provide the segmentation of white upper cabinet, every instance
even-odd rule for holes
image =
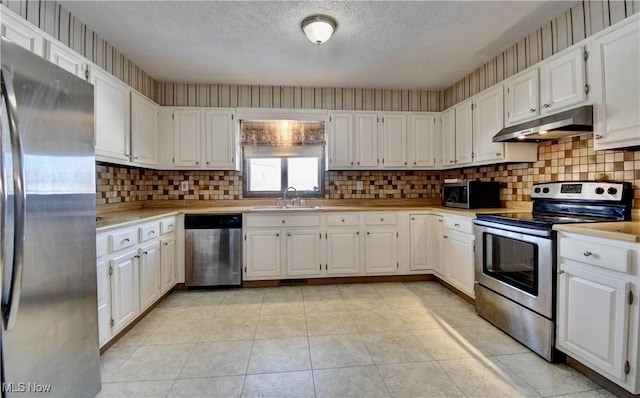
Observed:
[[[187,167],[196,168],[200,166],[201,133],[201,113],[199,108],[185,108],[183,109],[175,109],[173,112],[173,132],[174,136],[173,159],[173,165],[177,167]]]
[[[456,154],[455,139],[456,112],[454,107],[452,107],[442,113],[441,138],[441,149],[442,165],[445,167],[450,167],[455,165]]]
[[[158,165],[158,128],[159,106],[140,94],[132,91],[131,94],[131,144],[132,162],[141,165],[154,167]]]
[[[585,51],[583,47],[572,49],[567,53],[541,64],[540,69],[540,94],[541,114],[544,116],[568,109],[582,104],[587,101],[585,62]]]
[[[531,71],[517,75],[506,82],[505,87],[506,112],[505,125],[509,126],[513,125],[536,118],[540,114],[539,109],[539,81],[538,77],[539,73],[538,67],[531,70]]]
[[[477,95],[474,100],[473,113],[473,132],[474,162],[483,162],[493,160],[500,160],[504,158],[504,143],[496,143],[491,140],[504,126],[503,89],[503,85],[498,85]]]
[[[85,80],[89,80],[89,65],[86,59],[62,44],[54,41],[49,41],[47,48],[47,59],[51,62],[71,73]]]
[[[419,114],[411,114],[409,118],[410,130],[411,131],[409,144],[410,152],[410,163],[413,168],[426,168],[435,167],[436,163],[436,136],[438,119],[435,115]]]
[[[204,148],[205,152],[204,163],[204,167],[214,169],[223,170],[235,170],[237,166],[236,162],[238,158],[235,128],[233,109],[217,109],[204,111],[205,125],[204,137],[205,143]]]
[[[377,168],[379,159],[378,152],[378,113],[358,112],[355,115],[355,160],[357,168]]]
[[[329,169],[353,168],[354,164],[354,116],[353,112],[329,112],[330,125],[328,146],[329,148]]]
[[[455,162],[456,166],[470,164],[473,160],[473,123],[472,102],[471,98],[458,104],[455,108],[455,153],[456,151]]]
[[[408,145],[407,122],[407,115],[403,113],[386,113],[382,115],[382,129],[381,133],[382,141],[382,155],[381,166],[385,168],[401,169],[408,167],[407,143]]]
[[[118,163],[129,163],[131,158],[130,135],[130,87],[108,73],[98,68],[93,68],[91,81],[94,85],[94,97],[95,143],[96,159]]]
[[[618,26],[595,38],[592,44],[589,69],[594,103],[594,149],[600,150],[636,146],[640,145],[640,70],[640,17],[636,15],[621,22]]]
[[[45,57],[45,43],[44,36],[38,28],[31,24],[9,9],[2,5],[0,9],[1,13],[0,23],[1,27],[1,34],[6,38],[26,49],[42,57]]]

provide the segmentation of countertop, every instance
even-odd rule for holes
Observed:
[[[640,242],[640,221],[630,221],[626,222],[591,223],[583,224],[564,224],[554,225],[554,230],[559,231],[573,233],[602,238],[631,242]]]
[[[289,208],[285,210],[276,208],[262,209],[255,209],[255,207],[271,206],[274,201],[219,201],[219,203],[173,203],[161,202],[157,203],[149,202],[143,205],[137,204],[129,204],[98,208],[96,226],[98,232],[104,230],[137,222],[143,219],[158,218],[180,214],[204,214],[245,213],[258,214],[283,213],[292,213],[303,214],[309,212],[337,212],[360,211],[416,211],[444,213],[468,217],[472,217],[479,213],[531,211],[525,207],[521,208],[497,208],[461,209],[446,207],[439,204],[426,204],[422,201],[406,200],[391,200],[369,201],[359,200],[361,201],[339,201],[344,203],[338,204],[334,201],[310,202],[309,206],[319,206],[312,209],[303,209]]]

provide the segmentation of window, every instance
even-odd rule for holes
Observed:
[[[244,170],[243,197],[280,197],[287,187],[295,187],[299,197],[321,197],[323,193],[324,161],[324,122],[318,127],[320,122],[264,121],[242,121]],[[318,138],[317,132],[321,130],[322,138]],[[288,127],[283,130],[282,126]],[[297,128],[292,128],[292,124]]]

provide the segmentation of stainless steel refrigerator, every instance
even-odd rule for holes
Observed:
[[[0,215],[1,232],[0,261],[2,321],[0,339],[3,396],[18,396],[93,397],[100,391],[100,373],[97,322],[95,245],[95,178],[93,88],[90,84],[14,44],[2,37],[0,50],[2,81]]]

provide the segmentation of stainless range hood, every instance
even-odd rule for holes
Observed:
[[[577,135],[593,131],[593,105],[588,105],[520,124],[508,127],[503,129],[492,138],[493,142],[521,142],[549,140]]]

